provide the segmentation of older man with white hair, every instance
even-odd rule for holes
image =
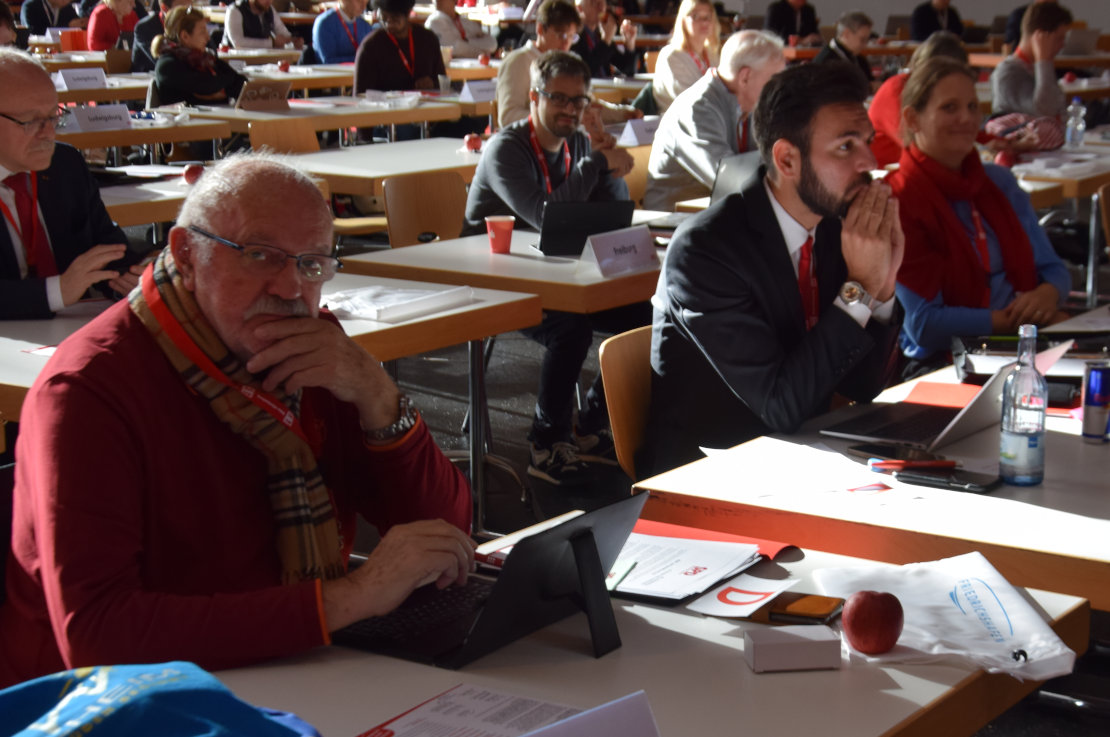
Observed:
[[[189,194],[165,248],[130,294],[61,344],[26,399],[17,454],[12,551],[8,560],[7,597],[0,611],[0,687],[66,668],[100,664],[189,660],[213,670],[299,652],[329,642],[330,633],[360,619],[390,612],[420,585],[464,583],[472,563],[469,487],[438,449],[417,412],[375,359],[345,335],[334,318],[319,312],[322,287],[337,271],[330,210],[311,180],[285,163],[258,155],[226,159],[204,175]],[[384,538],[360,568],[348,570],[358,513],[377,526]]]
[[[713,185],[718,163],[727,156],[755,149],[754,137],[750,129],[750,115],[766,82],[785,67],[782,42],[774,34],[746,29],[731,36],[723,45],[719,66],[710,70],[697,82],[679,95],[664,115],[655,136],[648,166],[648,183],[643,202],[647,209],[673,210],[676,202],[708,195]]]

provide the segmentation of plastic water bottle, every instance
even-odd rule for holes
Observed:
[[[1005,483],[1016,485],[1034,485],[1042,483],[1044,474],[1045,442],[1045,421],[1047,402],[1047,385],[1044,378],[1035,368],[1036,340],[1036,325],[1026,324],[1019,327],[1018,364],[1005,380],[1002,399],[1000,458],[1000,476]]]
[[[1066,130],[1066,147],[1074,149],[1082,146],[1086,127],[1085,118],[1087,110],[1081,99],[1076,95],[1066,110],[1067,115]]]

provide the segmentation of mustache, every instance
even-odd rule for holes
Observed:
[[[259,314],[280,315],[296,317],[307,317],[311,316],[307,305],[302,300],[286,300],[270,295],[264,295],[248,308],[243,319],[247,320]]]

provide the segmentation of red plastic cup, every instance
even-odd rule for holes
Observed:
[[[788,38],[788,45],[791,47],[797,47],[800,37],[795,34],[791,34]]]
[[[515,216],[487,216],[485,219],[489,236],[491,252],[497,254],[509,254],[515,220]]]

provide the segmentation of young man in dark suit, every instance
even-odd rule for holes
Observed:
[[[103,282],[113,291],[125,294],[136,285],[140,267],[126,268],[136,259],[127,255],[126,236],[107,214],[98,190],[78,150],[54,140],[59,112],[57,92],[46,70],[36,61],[22,52],[0,48],[0,89],[6,90],[0,102],[0,203],[5,222],[0,227],[0,319],[43,318],[80,299],[92,285]]]
[[[678,230],[669,247],[655,296],[651,361],[654,373],[648,428],[637,466],[655,474],[699,457],[698,446],[725,448],[769,432],[795,433],[804,421],[828,410],[834,392],[862,402],[873,398],[895,374],[900,317],[894,301],[895,278],[902,259],[904,240],[898,218],[898,205],[886,184],[871,181],[869,171],[876,166],[869,145],[873,132],[864,104],[869,92],[865,79],[850,65],[833,63],[789,68],[765,84],[752,121],[764,166],[741,190],[698,214]]]

